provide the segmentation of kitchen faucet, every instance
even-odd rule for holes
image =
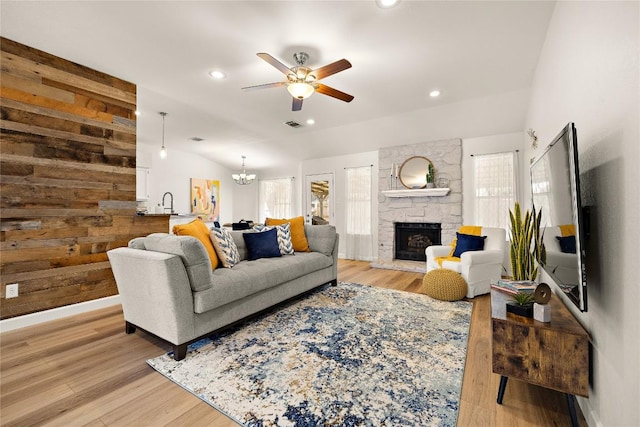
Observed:
[[[170,213],[172,214],[174,213],[173,200],[173,196],[171,192],[165,192],[162,198],[162,205],[164,208],[165,204],[165,198],[168,194],[170,197]],[[166,211],[166,208],[165,209]]]

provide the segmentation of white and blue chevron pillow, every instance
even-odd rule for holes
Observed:
[[[291,239],[290,223],[286,223],[284,224],[275,226],[271,226],[257,225],[252,228],[259,232],[263,231],[267,231],[275,228],[277,231],[277,238],[279,250],[282,255],[293,255],[294,251]]]
[[[240,254],[231,234],[225,228],[211,228],[210,237],[219,259],[224,267],[231,268],[240,262]]]

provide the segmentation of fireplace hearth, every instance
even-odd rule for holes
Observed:
[[[399,260],[426,261],[425,250],[428,246],[441,244],[441,223],[417,223],[395,222],[395,238],[394,257]]]

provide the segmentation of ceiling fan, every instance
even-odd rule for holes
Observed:
[[[265,53],[257,53],[257,56],[273,66],[280,71],[286,76],[287,80],[285,81],[252,86],[241,88],[247,90],[260,89],[285,86],[293,98],[292,107],[292,111],[301,111],[303,100],[316,92],[347,102],[351,102],[354,98],[353,96],[340,91],[318,82],[319,80],[352,67],[350,62],[345,59],[337,61],[314,70],[304,65],[310,56],[304,52],[298,52],[293,55],[297,65],[290,68],[279,61],[269,54]]]

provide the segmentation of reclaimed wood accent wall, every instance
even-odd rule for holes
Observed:
[[[159,231],[168,232],[168,217],[140,217],[135,215],[136,110],[136,88],[133,84],[4,38],[0,38],[0,112],[0,276],[2,287],[0,302],[0,318],[4,319],[117,294],[117,289],[105,251],[126,244],[131,238]],[[19,297],[5,299],[6,284],[19,283]]]

